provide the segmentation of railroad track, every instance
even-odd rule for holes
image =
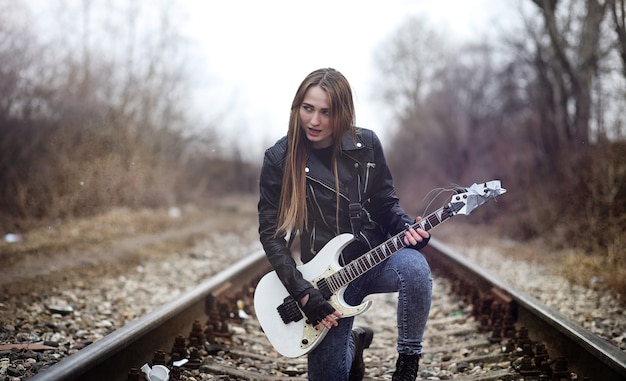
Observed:
[[[499,280],[433,238],[423,251],[431,266],[434,276],[433,303],[424,342],[424,357],[420,364],[420,378],[436,377],[459,380],[572,380],[572,373],[580,380],[601,381],[626,380],[626,354],[606,341],[567,321],[557,313]],[[187,380],[192,375],[197,380],[306,380],[306,358],[283,358],[271,348],[252,312],[252,296],[256,282],[270,269],[264,254],[257,251],[182,297],[120,329],[62,361],[32,377],[33,381],[90,380],[123,381],[145,380],[140,368],[145,364],[165,364],[171,371],[169,380]],[[393,295],[375,295],[372,308],[366,313],[356,317],[355,325],[370,325],[376,332],[372,346],[365,352],[366,380],[390,380],[395,360],[395,303]],[[173,366],[180,359],[187,362],[181,366]]]

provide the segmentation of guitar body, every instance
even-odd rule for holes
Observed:
[[[306,316],[300,311],[302,320],[284,323],[277,309],[289,295],[276,273],[272,271],[264,276],[259,282],[255,290],[254,301],[255,312],[258,320],[269,341],[280,354],[287,357],[299,357],[311,351],[321,342],[329,330],[319,324],[319,330],[306,322]],[[342,251],[353,239],[353,235],[345,233],[338,236],[329,241],[311,261],[298,267],[304,278],[308,280],[315,285],[320,279],[328,277],[342,268],[339,264],[338,260]],[[371,301],[367,301],[357,306],[348,305],[343,299],[343,294],[345,286],[331,296],[329,303],[345,317],[354,316],[363,312],[369,308]]]

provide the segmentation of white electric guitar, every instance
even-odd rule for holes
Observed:
[[[258,282],[254,297],[254,306],[256,315],[261,326],[269,341],[279,353],[287,357],[298,357],[311,352],[323,339],[329,330],[321,325],[316,327],[309,323],[294,298],[289,295],[275,272],[269,272]],[[327,243],[311,261],[297,267],[304,277],[329,298],[329,303],[345,317],[354,316],[366,311],[372,302],[368,300],[357,306],[348,305],[343,299],[343,293],[348,284],[406,246],[403,239],[407,231],[403,231],[343,267],[339,265],[338,258],[344,248],[355,239],[350,233],[340,234]],[[483,183],[475,184],[468,188],[460,188],[447,204],[410,227],[429,230],[457,214],[469,215],[475,208],[506,192],[498,179]]]

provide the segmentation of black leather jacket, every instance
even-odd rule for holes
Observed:
[[[406,228],[406,224],[415,223],[399,205],[399,200],[394,189],[391,174],[386,163],[381,143],[373,131],[362,129],[357,129],[356,141],[351,134],[347,134],[342,141],[342,153],[338,161],[340,188],[339,233],[351,233],[351,225],[349,215],[349,203],[358,201],[349,199],[348,185],[357,184],[362,207],[359,239],[348,246],[342,253],[343,264],[347,263]],[[288,143],[285,136],[273,146],[266,150],[260,178],[260,198],[258,203],[260,240],[268,258],[290,295],[297,297],[312,285],[297,270],[284,236],[275,237],[284,163]],[[300,234],[301,258],[304,263],[308,262],[327,242],[337,235],[335,182],[331,171],[314,155],[310,155],[306,168],[307,173],[306,190],[308,217],[307,228]],[[353,182],[354,175],[358,178]]]

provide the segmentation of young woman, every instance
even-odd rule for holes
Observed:
[[[393,236],[409,228],[404,240],[405,247],[349,284],[344,293],[345,302],[356,306],[369,294],[398,292],[398,307],[397,314],[398,338],[397,349],[399,353],[393,380],[415,380],[422,348],[421,343],[431,303],[432,279],[427,261],[417,250],[426,245],[430,236],[425,230],[410,228],[413,221],[400,207],[380,141],[372,131],[355,127],[355,115],[351,87],[343,75],[334,69],[326,68],[311,72],[299,86],[292,103],[287,135],[266,151],[260,178],[260,197],[258,205],[260,240],[275,271],[288,292],[296,300],[309,321],[330,329],[321,343],[308,354],[308,379],[321,381],[362,380],[365,368],[361,354],[371,343],[374,330],[360,327],[352,330],[353,318],[344,318],[299,271],[293,258],[286,237],[299,235],[301,260],[305,263],[312,259],[327,242],[340,233],[352,233],[358,238],[342,251],[339,262],[343,266]]]

